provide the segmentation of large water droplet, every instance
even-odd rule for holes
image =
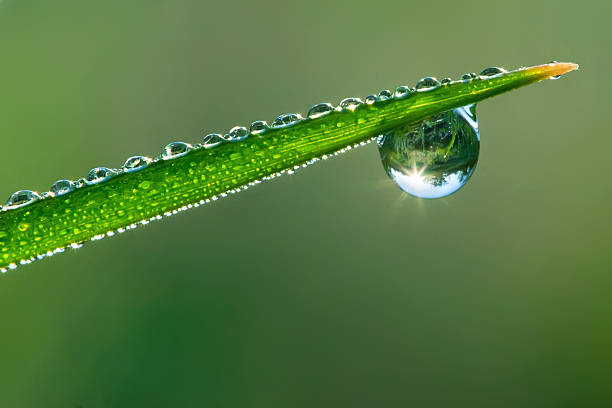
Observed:
[[[353,111],[359,107],[361,105],[365,103],[359,98],[345,98],[340,102],[339,107],[341,109],[350,110],[348,111]]]
[[[475,169],[478,157],[480,139],[474,104],[431,117],[416,125],[403,125],[385,134],[378,140],[379,150],[383,165],[388,175],[402,190],[416,197],[429,198],[440,198],[455,192],[467,182]]]
[[[271,127],[276,128],[286,127],[294,124],[302,120],[303,120],[303,118],[300,114],[292,113],[287,113],[289,114],[284,114],[277,117],[272,124]]]
[[[265,121],[254,121],[250,126],[250,133],[253,134],[260,134],[264,132],[269,129],[269,124]]]
[[[64,180],[59,180],[55,182],[52,186],[50,190],[55,196],[58,196],[66,194],[76,189],[76,186],[74,182],[70,180],[68,180],[62,179]]]
[[[308,118],[313,119],[323,116],[330,113],[334,110],[334,108],[331,104],[327,103],[319,103],[311,107],[307,114]]]
[[[434,89],[441,85],[441,83],[434,77],[425,77],[418,81],[416,85],[416,90],[420,92],[429,91]]]
[[[242,141],[248,137],[249,133],[246,127],[240,126],[236,126],[231,129],[230,130],[227,136],[228,140],[234,142]]]
[[[100,183],[106,181],[110,179],[116,175],[115,171],[105,167],[99,167],[91,170],[88,174],[85,179],[85,183],[88,185],[92,185]]]
[[[187,143],[181,142],[172,142],[164,147],[161,158],[164,160],[167,160],[177,158],[185,155],[192,150],[193,146]]]
[[[221,134],[213,133],[206,135],[203,140],[202,145],[205,148],[212,148],[217,146],[224,142],[225,140]]]
[[[127,172],[135,172],[141,170],[145,168],[153,161],[151,158],[143,156],[133,156],[128,158],[123,166],[123,170]]]
[[[4,210],[19,208],[30,204],[41,199],[42,199],[41,195],[37,192],[29,190],[21,190],[12,194],[7,201]]]

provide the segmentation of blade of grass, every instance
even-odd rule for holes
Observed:
[[[427,91],[410,93],[407,97],[381,100],[369,105],[364,104],[353,110],[338,110],[314,119],[307,119],[287,127],[270,129],[260,134],[253,134],[241,141],[225,143],[210,149],[196,149],[181,157],[170,160],[158,160],[139,172],[123,173],[102,183],[77,189],[69,194],[37,201],[32,204],[0,213],[0,271],[5,271],[55,253],[88,240],[93,240],[132,228],[138,223],[145,223],[212,200],[231,192],[239,191],[260,181],[362,143],[401,124],[416,123],[430,116],[452,109],[481,101],[504,92],[577,69],[578,65],[569,63],[551,63],[472,80],[458,81]]]

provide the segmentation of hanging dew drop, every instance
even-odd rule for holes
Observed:
[[[441,85],[441,84],[436,78],[432,77],[425,77],[418,81],[416,85],[416,90],[419,92],[424,92],[429,91],[435,89]]]
[[[334,108],[331,104],[327,103],[320,103],[311,107],[307,114],[308,118],[313,119],[320,117],[321,117],[330,113],[334,110]]]
[[[295,124],[304,119],[300,114],[292,113],[287,113],[289,114],[284,114],[277,117],[270,127],[275,128],[281,128],[290,126]]]
[[[353,111],[359,107],[359,106],[364,104],[364,102],[359,98],[345,98],[340,102],[339,107],[342,110],[346,110]]]
[[[423,198],[440,198],[450,195],[462,187],[472,175],[478,159],[480,139],[474,104],[431,117],[416,125],[402,125],[378,138],[379,151],[384,168],[391,179],[404,191],[413,196]]]
[[[168,160],[173,159],[184,156],[192,150],[193,146],[187,143],[181,142],[174,142],[165,146],[163,150],[161,158],[164,160]]]
[[[265,121],[254,121],[250,126],[250,133],[253,134],[260,134],[264,132],[269,129],[269,124]]]
[[[59,180],[55,182],[52,186],[50,190],[55,196],[60,196],[71,192],[76,189],[76,186],[74,182],[70,180],[64,180],[66,179],[62,180]]]
[[[42,199],[41,195],[37,192],[29,190],[21,190],[12,194],[7,201],[4,209],[6,210],[18,208],[28,205],[34,202]]]
[[[126,160],[123,166],[123,170],[126,172],[135,172],[145,168],[154,161],[150,158],[145,156],[132,156]]]
[[[219,145],[225,141],[222,135],[220,134],[214,133],[210,133],[212,134],[207,134],[204,138],[202,142],[202,147],[207,148],[211,148],[215,147]]]
[[[106,181],[110,179],[116,175],[115,171],[105,167],[99,167],[91,170],[88,174],[85,179],[85,183],[88,185],[92,185],[100,183]]]

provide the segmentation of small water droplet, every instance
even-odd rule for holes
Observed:
[[[466,73],[461,76],[461,80],[464,82],[469,82],[473,79],[471,75],[472,74]]]
[[[187,143],[181,142],[172,142],[164,147],[161,158],[164,160],[174,159],[185,155],[192,150],[193,146]]]
[[[308,118],[313,119],[326,115],[330,113],[334,110],[334,108],[331,104],[327,103],[319,103],[311,107],[307,114]]]
[[[250,133],[253,134],[260,134],[264,132],[269,129],[269,124],[265,121],[254,121],[250,126]]]
[[[340,102],[339,107],[341,109],[350,110],[348,111],[353,111],[359,107],[361,105],[365,103],[359,98],[345,98]]]
[[[50,190],[55,196],[60,196],[71,192],[76,189],[76,186],[74,182],[70,180],[68,180],[62,179],[64,180],[59,180],[55,182],[52,186]]]
[[[499,76],[508,72],[504,69],[499,67],[487,67],[480,72],[480,77],[490,78]]]
[[[126,160],[123,166],[123,170],[127,172],[135,172],[143,169],[147,167],[153,161],[151,158],[144,156],[132,156]]]
[[[74,182],[77,189],[80,188],[81,188],[87,185],[86,183],[86,179],[85,178],[82,178],[78,179]]]
[[[445,78],[441,80],[441,84],[443,85],[447,85],[452,83],[452,79],[450,78]]]
[[[34,191],[28,190],[21,190],[12,194],[7,201],[4,210],[13,209],[25,206],[42,199],[39,193]]]
[[[273,128],[280,128],[290,126],[304,119],[300,114],[292,113],[287,113],[289,114],[284,114],[277,117],[274,121],[271,126]]]
[[[373,94],[369,94],[365,99],[365,103],[369,105],[374,104],[377,100],[377,96]]]
[[[400,99],[404,98],[410,95],[413,91],[413,89],[409,87],[405,86],[400,86],[398,87],[397,87],[393,98]]]
[[[378,141],[381,160],[388,175],[402,190],[416,197],[429,198],[440,198],[453,193],[466,184],[475,169],[478,157],[480,139],[474,104],[431,117],[416,125],[403,125],[383,135]]]
[[[240,126],[236,126],[231,129],[227,135],[228,140],[234,142],[242,141],[248,137],[249,133],[246,127]]]
[[[434,77],[425,77],[418,81],[416,85],[416,90],[420,92],[430,91],[431,90],[435,89],[442,84]]]
[[[88,174],[85,179],[85,183],[88,185],[92,185],[100,183],[106,181],[110,179],[116,175],[115,171],[105,167],[98,167],[91,170]]]
[[[378,100],[381,101],[387,100],[391,98],[392,96],[392,94],[390,90],[383,90],[379,93],[378,98]]]
[[[205,148],[212,148],[217,146],[224,142],[225,140],[221,134],[216,133],[212,133],[206,135],[203,140],[202,145]]]

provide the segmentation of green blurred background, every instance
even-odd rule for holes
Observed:
[[[0,192],[6,198],[17,189],[46,190],[55,179],[83,177],[94,166],[118,166],[132,154],[157,155],[164,144],[177,140],[197,143],[204,134],[294,111],[305,113],[310,105],[414,83],[425,75],[457,77],[493,65],[515,68],[554,60],[579,62],[582,68],[557,82],[547,81],[482,103],[478,109],[482,139],[480,164],[468,185],[448,198],[430,201],[407,197],[387,178],[373,144],[215,203],[8,273],[0,281],[0,407],[321,407],[531,407],[612,406],[612,277],[610,147],[610,3],[533,1],[345,2],[280,2],[129,1],[1,0],[0,5],[0,137],[2,149]]]

